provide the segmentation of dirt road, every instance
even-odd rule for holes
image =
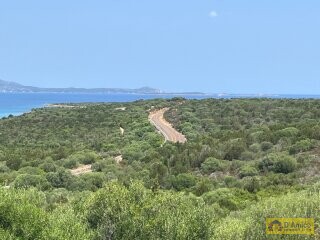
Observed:
[[[172,127],[170,123],[167,122],[164,118],[164,113],[169,109],[167,108],[163,108],[163,109],[151,112],[149,115],[149,120],[159,131],[165,138],[166,141],[170,141],[176,143],[176,142],[185,143],[187,140],[185,136],[177,131]]]

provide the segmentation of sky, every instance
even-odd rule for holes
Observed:
[[[56,0],[52,1],[34,0],[16,0],[0,1],[0,79],[41,87],[114,87],[137,88],[144,86],[154,87],[166,91],[198,91],[215,93],[320,94],[320,0],[312,0],[168,0]]]

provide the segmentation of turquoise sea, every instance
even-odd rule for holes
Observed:
[[[11,114],[14,115],[19,115],[30,111],[35,108],[43,107],[48,104],[59,103],[84,103],[91,102],[89,103],[100,102],[129,102],[141,99],[167,98],[171,98],[176,96],[191,99],[218,98],[233,98],[256,97],[286,98],[320,98],[320,95],[219,95],[215,94],[201,95],[183,95],[179,94],[175,95],[158,94],[152,95],[142,94],[144,95],[136,94],[101,94],[57,93],[0,93],[0,117],[5,117]]]

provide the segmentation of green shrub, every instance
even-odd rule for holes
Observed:
[[[236,177],[232,176],[225,176],[223,180],[225,185],[228,187],[232,188],[233,187],[241,188],[242,184],[241,183]]]
[[[297,162],[295,158],[288,156],[283,155],[280,159],[275,162],[274,167],[274,171],[277,173],[285,173],[285,174],[293,172],[296,168],[297,166]]]
[[[239,174],[241,178],[242,178],[250,176],[254,176],[258,175],[259,172],[258,171],[254,166],[246,165],[245,165],[241,167],[240,170]]]
[[[4,162],[0,162],[0,173],[3,173],[10,172],[10,170],[6,165]]]
[[[215,216],[211,209],[207,207],[201,199],[190,196],[180,193],[176,193],[168,191],[159,191],[155,193],[144,188],[142,184],[138,183],[133,183],[127,188],[120,184],[116,183],[111,183],[90,197],[86,203],[85,214],[90,225],[97,233],[96,239],[179,239],[210,239],[212,228],[212,220]]]
[[[286,174],[292,172],[296,169],[297,163],[296,159],[285,153],[273,153],[269,154],[265,157],[262,160],[259,164],[259,168],[264,171],[273,171],[279,173],[284,173]]]
[[[175,189],[179,191],[187,189],[192,187],[196,185],[196,177],[191,174],[186,173],[184,174],[180,174],[173,179],[172,184]]]
[[[60,207],[54,210],[48,217],[47,226],[44,230],[42,234],[42,240],[48,240],[52,239],[53,240],[57,239],[61,240],[65,239],[72,240],[89,240],[93,239],[93,234],[83,222],[81,216],[77,215],[71,207]]]
[[[93,164],[99,157],[95,152],[91,151],[80,151],[82,152],[78,152],[68,157],[68,159],[72,159],[72,160],[84,165]]]
[[[46,178],[50,184],[54,187],[59,188],[68,188],[72,182],[73,178],[73,177],[70,172],[68,172],[63,170],[59,170],[56,172],[51,172],[46,174]]]
[[[254,159],[255,158],[255,154],[249,151],[245,151],[241,154],[240,159],[240,160],[249,161]]]
[[[25,240],[33,240],[37,239],[42,240],[61,240],[66,239],[75,240],[82,239],[87,240],[92,239],[92,235],[83,221],[83,218],[75,213],[70,206],[61,206],[51,212],[45,211],[46,201],[45,195],[41,192],[31,189],[27,190],[5,189],[0,188],[0,237],[4,240],[18,239]]]
[[[298,129],[294,127],[287,127],[289,128],[285,128],[276,132],[275,134],[280,138],[286,137],[288,138],[292,138],[296,137],[300,133],[299,129]]]
[[[9,168],[13,170],[17,170],[19,169],[21,164],[22,164],[22,160],[21,157],[14,155],[7,155],[6,158],[6,164]]]
[[[259,143],[255,143],[249,146],[249,150],[255,153],[258,153],[260,151],[261,147]]]
[[[232,188],[219,188],[219,189],[205,193],[203,196],[203,198],[207,204],[212,205],[216,203],[218,203],[221,208],[224,208],[230,211],[232,211],[242,209],[252,202],[256,200],[255,199],[254,195],[244,190]]]
[[[314,218],[316,223],[320,220],[319,218],[318,207],[320,203],[319,189],[311,192],[305,191],[293,193],[278,197],[273,197],[253,205],[247,209],[234,213],[218,222],[214,229],[214,235],[213,239],[218,239],[231,240],[235,239],[244,240],[258,240],[266,239],[266,224],[265,219],[269,217],[270,218]],[[316,233],[316,236],[308,236],[298,235],[294,236],[286,235],[281,236],[282,239],[318,239],[320,233]],[[279,239],[276,237],[272,238],[271,236],[267,239]]]
[[[68,159],[70,158],[66,159],[63,164],[64,167],[70,169],[76,168],[79,164],[78,163],[77,159],[73,158]]]
[[[45,173],[40,169],[36,167],[26,166],[28,167],[23,167],[18,170],[18,173],[21,174],[39,175],[41,175]]]
[[[274,145],[270,142],[262,142],[261,145],[261,149],[262,151],[266,151],[270,150],[273,146]]]
[[[313,148],[313,144],[311,140],[310,139],[307,139],[299,141],[292,146],[290,147],[289,152],[291,154],[295,154],[307,151]]]
[[[201,166],[201,169],[204,173],[209,174],[218,171],[225,171],[227,168],[229,164],[229,163],[223,160],[220,160],[212,157],[208,157]]]
[[[244,139],[234,139],[232,140],[231,140],[226,143],[226,147],[224,159],[227,160],[231,160],[229,161],[236,159],[240,159],[241,155],[246,149],[246,143],[242,140]]]
[[[36,175],[24,174],[20,174],[22,175],[18,175],[13,184],[15,188],[26,188],[35,187],[42,190],[46,190],[50,188],[51,186],[44,176]]]
[[[42,164],[38,167],[43,170],[43,171],[48,173],[49,172],[56,172],[57,170],[57,166],[52,162],[46,162]]]

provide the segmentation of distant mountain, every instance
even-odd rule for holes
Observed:
[[[0,79],[0,92],[7,93],[7,92],[16,93],[119,93],[142,94],[158,94],[162,93],[162,91],[157,89],[146,87],[135,89],[112,88],[94,88],[90,89],[84,88],[41,88],[30,86],[25,86],[18,83],[5,81]]]
[[[14,82],[10,82],[6,81],[0,79],[0,92],[30,92],[34,89],[36,89],[36,88],[25,86],[22,85]]]

